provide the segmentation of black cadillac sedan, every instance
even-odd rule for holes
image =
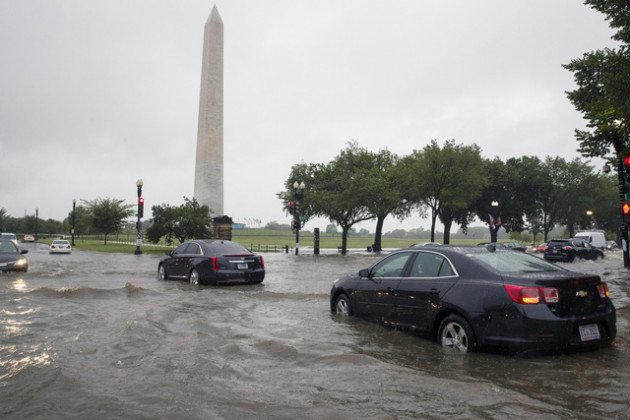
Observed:
[[[264,280],[265,272],[264,262],[262,256],[257,255],[238,243],[226,240],[194,240],[183,243],[174,250],[168,252],[160,260],[158,266],[158,279],[163,280],[169,278],[187,279],[191,284],[213,284],[217,285],[226,284],[260,283]]]
[[[335,281],[330,294],[331,311],[338,314],[352,315],[386,325],[410,330],[434,339],[444,347],[453,348],[463,352],[486,351],[515,354],[555,353],[591,350],[609,345],[616,336],[616,314],[606,285],[599,276],[572,272],[528,254],[485,247],[432,246],[423,248],[410,248],[393,253],[366,269]]]
[[[0,272],[11,271],[20,271],[24,272],[28,271],[28,260],[22,255],[28,253],[28,250],[18,248],[12,240],[6,239],[2,239],[0,239]]]

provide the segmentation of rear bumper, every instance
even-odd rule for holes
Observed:
[[[533,307],[519,307],[520,311],[511,311],[508,318],[498,319],[483,326],[477,324],[480,332],[479,346],[491,351],[523,355],[530,355],[568,353],[587,351],[609,346],[616,337],[616,314],[612,305],[607,312],[594,314],[561,318],[557,317],[542,305],[530,305]],[[580,327],[596,325],[599,333],[599,339],[583,339],[580,333]],[[508,321],[510,328],[506,328]]]
[[[264,280],[265,274],[265,269],[259,269],[245,272],[233,270],[231,271],[221,271],[217,273],[213,272],[209,278],[203,278],[201,283],[207,284],[205,283],[220,285],[243,284],[260,283]]]

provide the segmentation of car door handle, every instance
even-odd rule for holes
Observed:
[[[429,292],[430,295],[437,295],[439,294],[439,290],[435,288],[431,288]]]
[[[386,290],[388,292],[393,292],[394,289],[391,287],[387,287]]]

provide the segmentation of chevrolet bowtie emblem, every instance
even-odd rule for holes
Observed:
[[[588,295],[588,292],[581,290],[577,292],[576,293],[576,297],[584,297]]]

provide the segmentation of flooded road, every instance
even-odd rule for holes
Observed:
[[[617,312],[618,337],[610,348],[585,354],[525,359],[483,354],[463,355],[446,351],[428,340],[354,319],[344,319],[330,314],[328,299],[333,279],[368,266],[380,257],[368,254],[335,255],[310,255],[264,254],[267,272],[263,285],[230,287],[194,286],[178,281],[157,281],[156,274],[158,256],[109,254],[75,251],[70,255],[49,255],[44,245],[28,244],[30,268],[27,274],[0,274],[0,416],[5,419],[45,418],[138,419],[175,418],[205,419],[222,418],[447,418],[549,418],[568,419],[630,418],[630,274],[622,267],[621,253],[608,253],[605,260],[564,265],[574,270],[599,274],[607,281]]]

